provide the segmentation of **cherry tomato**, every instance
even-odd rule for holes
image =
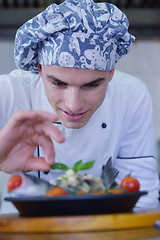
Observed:
[[[140,187],[140,185],[139,181],[135,178],[131,176],[128,176],[123,179],[122,180],[120,185],[121,187],[129,192],[135,192],[139,191]]]
[[[67,191],[64,189],[60,187],[55,187],[53,188],[48,190],[46,194],[48,196],[62,196],[67,195]]]
[[[17,175],[14,175],[12,176],[8,179],[7,186],[8,191],[11,191],[17,188],[22,184],[22,180],[21,176]]]

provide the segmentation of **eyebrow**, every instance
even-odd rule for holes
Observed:
[[[86,83],[81,86],[87,86],[91,84],[96,84],[102,82],[106,80],[105,77],[100,78],[100,77],[92,81]],[[47,75],[47,78],[55,81],[60,83],[64,85],[68,85],[69,84],[59,79],[52,75]]]

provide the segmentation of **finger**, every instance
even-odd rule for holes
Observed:
[[[26,166],[24,170],[25,172],[32,171],[49,171],[51,166],[48,164],[47,163],[43,157],[33,157],[35,156],[31,157],[28,161]]]
[[[33,119],[35,119],[35,118],[39,121],[46,121],[53,122],[58,120],[58,116],[54,114],[54,115],[48,112],[42,111],[31,111],[30,115],[31,114]]]
[[[56,141],[60,143],[64,142],[65,138],[64,140],[64,137],[57,127],[56,127],[52,124],[48,122],[41,122],[43,123],[36,124],[34,127],[34,129],[37,133],[49,136],[49,137],[53,137]]]
[[[49,137],[47,136],[41,135],[39,136],[38,137],[38,145],[42,147],[44,154],[44,159],[46,162],[46,163],[50,165],[54,163],[55,155],[55,153],[53,143]]]
[[[15,112],[11,118],[10,117],[9,123],[11,123],[13,125],[17,125],[17,126],[22,124],[25,120],[25,122],[27,121],[32,124],[32,121],[35,120],[38,122],[45,121],[53,122],[58,120],[58,119],[57,115],[54,115],[50,113],[44,111],[40,111],[24,110],[26,111],[21,111]]]

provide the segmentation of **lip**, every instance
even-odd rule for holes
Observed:
[[[68,113],[68,112],[61,109],[62,112],[65,118],[70,121],[78,121],[83,119],[86,115],[88,111],[81,113]]]

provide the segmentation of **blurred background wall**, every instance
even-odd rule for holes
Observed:
[[[130,22],[130,32],[137,37],[133,45],[131,52],[126,56],[121,59],[117,65],[117,69],[130,73],[140,78],[147,85],[151,95],[153,104],[153,117],[155,136],[156,152],[159,170],[160,172],[160,0],[155,0],[111,0],[107,2],[115,4],[126,13]],[[32,0],[0,0],[0,74],[6,74],[15,69],[13,54],[14,40],[14,36],[17,28],[27,20],[31,18],[50,4],[55,2],[59,3],[62,1]],[[1,178],[2,180],[3,174],[2,173]]]

